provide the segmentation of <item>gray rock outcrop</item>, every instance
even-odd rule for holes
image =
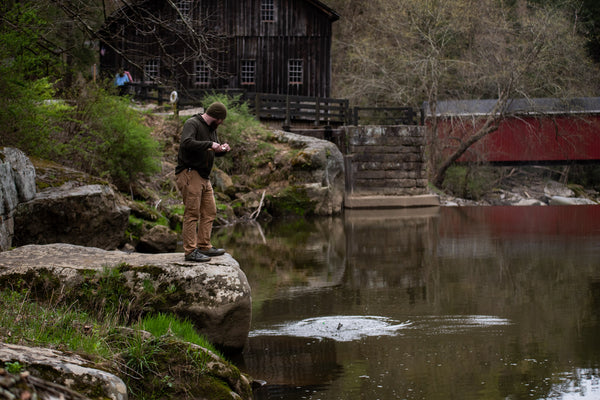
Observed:
[[[0,365],[17,362],[25,371],[18,374],[9,374],[5,369],[0,369],[0,399],[32,399],[36,398],[45,399],[88,400],[128,400],[128,389],[135,393],[135,388],[125,386],[133,381],[127,377],[133,372],[123,367],[123,360],[107,360],[98,365],[75,354],[44,348],[0,343]],[[191,368],[187,375],[170,380],[168,390],[173,389],[172,394],[165,394],[162,398],[181,398],[172,396],[184,390],[192,392],[185,398],[216,398],[246,400],[252,399],[252,385],[251,378],[210,350],[192,343],[179,342],[167,334],[167,339],[161,342],[160,350],[153,354],[163,359],[166,365],[159,365],[154,373],[149,372],[147,376],[138,376],[133,380],[141,379],[146,383],[151,383],[163,371],[172,371],[170,362],[175,363],[181,368]],[[123,339],[129,335],[136,335],[137,340],[152,341],[157,339],[148,332],[122,329]],[[148,387],[143,383],[137,382],[137,390],[141,385],[149,393],[155,394],[153,389],[162,389],[159,382],[155,387]],[[124,375],[125,382],[117,375]]]
[[[107,249],[115,249],[122,243],[127,226],[130,209],[123,204],[110,186],[98,184],[74,187],[68,184],[55,188],[50,188],[38,193],[36,197],[25,202],[18,204],[14,213],[15,226],[13,240],[13,246],[21,246],[29,244],[68,243]]]
[[[155,225],[141,237],[136,247],[136,251],[144,253],[166,253],[175,252],[177,245],[177,235],[167,227],[162,225]]]
[[[29,347],[12,344],[0,343],[0,359],[4,362],[17,362],[28,366],[28,370],[34,377],[39,367],[46,377],[52,377],[52,386],[54,398],[73,398],[66,395],[71,393],[72,386],[76,386],[78,394],[82,395],[74,398],[103,398],[114,400],[127,400],[127,388],[123,381],[118,377],[110,373],[97,369],[88,366],[88,361],[74,354],[67,355],[57,350],[34,347]]]
[[[14,233],[14,212],[20,202],[25,202],[34,198],[36,194],[35,173],[35,167],[22,151],[13,148],[5,147],[0,149],[0,251],[6,250],[12,246],[12,241]]]
[[[558,196],[553,196],[549,201],[549,205],[596,205],[596,202],[589,199],[583,198],[570,197]]]
[[[201,334],[205,335],[212,343],[227,350],[242,350],[249,332],[251,319],[251,295],[249,283],[237,261],[228,254],[213,258],[207,263],[185,262],[182,253],[147,254],[105,250],[68,244],[52,244],[48,245],[29,245],[0,253],[0,288],[13,287],[19,281],[34,291],[39,286],[44,293],[59,293],[81,304],[102,300],[97,292],[105,289],[106,293],[120,292],[118,300],[123,307],[151,311],[169,312],[190,320]],[[81,287],[94,288],[90,291],[81,291]],[[110,275],[105,272],[112,269]]]
[[[337,146],[329,141],[282,131],[275,131],[274,136],[279,142],[287,144],[298,151],[291,161],[292,169],[291,183],[303,189],[314,207],[312,211],[315,215],[331,215],[340,213],[342,209],[345,187],[345,181],[344,158]]]

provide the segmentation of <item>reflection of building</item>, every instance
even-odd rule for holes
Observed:
[[[140,0],[130,2],[112,14],[101,31],[102,45],[100,62],[102,70],[115,72],[119,67],[130,71],[135,82],[158,83],[175,87],[179,90],[198,89],[241,89],[253,92],[320,97],[329,97],[331,86],[331,51],[332,25],[339,17],[333,10],[317,0],[282,1],[278,0],[240,0],[232,1],[210,0]]]
[[[425,208],[370,210],[345,210],[347,260],[349,273],[353,274],[351,284],[358,289],[385,287],[406,289],[410,297],[417,296],[425,290],[425,266],[430,258],[430,253],[435,247],[435,229],[432,229],[433,222],[438,218],[439,208],[435,207]]]
[[[269,386],[284,385],[292,387],[301,386],[318,386],[327,384],[337,377],[341,372],[341,367],[337,362],[337,354],[334,341],[291,337],[262,336],[250,338],[243,354],[243,369],[255,379],[266,381]]]

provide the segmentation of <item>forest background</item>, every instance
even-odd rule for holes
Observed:
[[[494,131],[500,121],[508,116],[506,105],[510,98],[558,97],[596,97],[600,83],[600,5],[594,0],[374,0],[367,2],[328,0],[326,4],[341,16],[334,24],[333,55],[333,97],[349,99],[351,106],[410,106],[418,108],[425,102],[434,110],[438,101],[458,99],[498,99],[498,106],[483,130],[474,134],[474,142]],[[124,189],[140,174],[156,172],[160,149],[151,139],[141,117],[126,108],[122,100],[113,95],[111,82],[92,86],[92,66],[97,63],[98,45],[96,33],[113,10],[129,0],[7,0],[0,7],[0,144],[19,147],[30,155],[51,159],[107,178]],[[460,154],[445,159],[435,151],[444,145],[434,143],[431,150],[432,182],[441,188],[448,169]],[[175,8],[177,1],[168,0]]]

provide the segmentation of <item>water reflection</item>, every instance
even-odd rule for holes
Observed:
[[[305,221],[282,221],[264,226],[236,226],[218,232],[214,238],[239,261],[253,289],[253,330],[239,367],[269,384],[256,393],[256,399],[515,399],[576,398],[589,400],[600,398],[598,383],[600,358],[600,210],[598,206],[557,207],[488,207],[348,212],[342,217]],[[349,340],[340,340],[335,335],[339,324],[353,327]],[[374,323],[384,323],[376,329],[363,334]],[[385,327],[403,325],[389,334]],[[329,335],[318,332],[323,322]]]
[[[303,338],[260,336],[252,339],[249,343],[244,359],[246,367],[252,369],[254,376],[261,376],[268,377],[269,392],[277,391],[282,392],[292,384],[296,387],[322,388],[325,383],[338,378],[341,373],[342,367],[338,364],[336,350],[333,341],[327,340],[307,340]]]

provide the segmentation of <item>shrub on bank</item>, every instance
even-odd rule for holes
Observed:
[[[128,186],[136,180],[138,174],[151,174],[159,171],[161,154],[158,143],[151,135],[151,128],[144,125],[142,115],[131,107],[131,103],[128,98],[112,96],[99,87],[92,87],[83,92],[74,100],[76,104],[71,114],[72,123],[64,126],[62,142],[64,151],[60,155],[64,161],[70,160],[71,166],[97,176],[106,177],[122,190],[127,190]]]
[[[52,86],[47,80],[43,79],[29,84],[19,92],[20,96],[10,103],[9,111],[0,113],[0,123],[7,128],[7,133],[0,136],[0,146],[12,146],[20,149],[30,156],[48,160],[100,177],[106,178],[122,190],[127,190],[129,185],[137,179],[139,174],[151,174],[159,171],[161,154],[158,143],[151,135],[151,129],[143,123],[142,114],[132,108],[129,98],[114,96],[100,87],[92,84],[85,84],[77,90],[77,94],[67,100],[55,100]]]
[[[190,322],[181,320],[171,315],[160,314],[146,316],[128,328],[122,328],[119,318],[97,318],[90,312],[77,308],[76,303],[68,304],[35,301],[27,291],[0,290],[0,303],[6,307],[0,315],[0,342],[19,344],[28,343],[40,347],[58,348],[62,350],[81,354],[121,377],[127,385],[130,399],[158,399],[181,398],[192,393],[200,398],[230,398],[231,388],[224,384],[222,376],[215,376],[209,364],[216,362],[211,353],[224,358],[203,336],[197,334]],[[12,373],[26,371],[30,366],[16,362],[0,362],[0,366]],[[239,375],[237,368],[230,366],[232,373]]]

